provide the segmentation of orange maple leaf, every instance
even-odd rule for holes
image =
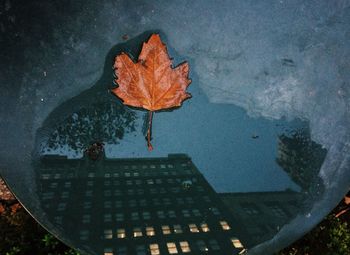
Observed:
[[[114,66],[117,79],[115,81],[119,86],[111,91],[122,100],[125,105],[141,108],[145,109],[149,111],[149,122],[147,136],[148,149],[152,150],[153,148],[150,142],[151,138],[151,133],[153,112],[164,109],[180,107],[183,101],[192,96],[185,90],[192,81],[188,78],[189,70],[189,66],[187,62],[183,63],[172,69],[172,62],[168,54],[166,46],[161,40],[159,34],[152,34],[148,42],[144,43],[140,54],[135,64],[127,54],[122,53],[116,57]]]

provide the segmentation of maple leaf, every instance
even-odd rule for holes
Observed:
[[[176,107],[180,107],[183,101],[192,96],[185,90],[192,81],[188,78],[189,70],[189,66],[187,61],[172,69],[172,62],[168,54],[166,46],[161,40],[159,34],[152,34],[149,40],[143,44],[141,52],[136,63],[125,53],[116,56],[114,66],[117,79],[115,81],[119,86],[111,90],[114,94],[122,100],[125,105],[141,108],[145,109],[149,111],[149,122],[147,134],[147,139],[148,149],[152,151],[151,139],[151,135],[153,112],[160,110],[172,108]]]

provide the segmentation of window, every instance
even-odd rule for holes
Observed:
[[[146,235],[149,236],[154,236],[155,235],[155,231],[153,227],[146,227]]]
[[[136,180],[135,181],[136,186],[137,185],[141,185],[142,183],[142,181],[138,179]]]
[[[206,202],[211,202],[210,198],[208,197],[210,196],[203,196],[203,200]]]
[[[112,248],[105,248],[104,251],[103,255],[113,255],[113,251]]]
[[[177,203],[180,204],[184,204],[184,202],[183,198],[176,198]]]
[[[110,214],[104,214],[104,222],[111,222],[112,220],[112,215]]]
[[[159,245],[157,244],[150,244],[149,248],[150,246],[150,249],[151,255],[160,255]]]
[[[91,172],[89,172],[88,175],[89,178],[91,178],[95,177],[95,173]]]
[[[157,179],[155,180],[156,184],[161,184],[162,182],[162,180],[161,179]]]
[[[159,189],[159,193],[162,194],[163,194],[167,193],[166,189],[162,187],[162,188]]]
[[[136,205],[136,200],[129,200],[129,206],[131,207],[135,207]]]
[[[116,250],[116,254],[119,255],[127,255],[127,248],[125,247],[117,247]]]
[[[117,221],[119,222],[124,221],[124,214],[122,213],[117,213],[115,214],[116,220]]]
[[[181,249],[183,253],[187,253],[191,252],[189,245],[190,244],[186,241],[181,241],[180,244]]]
[[[271,205],[267,205],[274,215],[278,217],[283,218],[287,217],[287,215],[285,211],[278,205],[274,204],[275,205],[269,204]]]
[[[144,194],[144,190],[142,189],[137,189],[137,194],[139,195],[143,195]]]
[[[120,176],[119,173],[113,173],[113,177],[119,177]],[[116,182],[112,182],[114,183]],[[113,184],[115,185],[117,184]]]
[[[145,245],[137,245],[136,248],[136,255],[146,255],[146,250]]]
[[[110,178],[111,176],[111,174],[109,173],[105,173],[104,176],[106,178]]]
[[[134,190],[132,189],[128,189],[127,191],[128,195],[134,195]]]
[[[143,212],[142,215],[143,215],[143,219],[148,220],[151,218],[150,213],[151,212]]]
[[[165,217],[164,211],[157,211],[157,214],[158,218],[162,219],[166,218]]]
[[[236,248],[243,248],[243,246],[239,239],[238,239],[234,237],[231,238],[232,245]]]
[[[68,181],[64,183],[64,187],[66,188],[70,188],[71,187],[71,183],[72,182]]]
[[[85,202],[84,201],[83,208],[86,209],[90,209],[91,207],[91,202],[89,201]]]
[[[202,240],[198,240],[196,243],[197,246],[199,250],[203,252],[204,251],[208,251],[208,247],[207,249],[205,242]]]
[[[146,200],[145,199],[141,199],[139,202],[139,205],[142,206],[146,206],[147,204]]]
[[[201,226],[202,231],[205,232],[209,232],[210,230],[207,224],[206,223],[202,223]]]
[[[171,243],[167,243],[167,246],[169,254],[177,254],[178,252],[177,247],[176,249],[176,244],[172,242]]]
[[[240,203],[240,204],[242,208],[245,212],[246,213],[249,215],[256,215],[260,214],[259,208],[256,205],[252,203],[246,202],[242,203]]]
[[[133,236],[136,237],[141,237],[143,235],[141,229],[142,228],[134,228],[133,231]]]
[[[189,225],[190,232],[194,233],[198,233],[199,231],[198,226],[197,228],[196,224],[189,224],[188,227]]]
[[[153,205],[160,205],[160,202],[158,198],[154,198],[152,199]]]
[[[92,195],[92,190],[87,190],[85,193],[86,198],[87,197],[91,197]]]
[[[111,190],[105,190],[104,192],[104,196],[108,197],[111,196],[112,192],[111,194]]]
[[[230,227],[226,221],[220,221],[220,224],[223,230],[230,230]]]
[[[212,213],[215,215],[220,215],[220,210],[219,212],[218,208],[214,207],[212,208],[211,209]]]
[[[104,181],[104,186],[110,186],[111,182],[108,180],[106,181]]]
[[[197,217],[201,216],[201,214],[199,210],[197,209],[193,209],[192,211],[193,215]]]
[[[120,239],[125,238],[125,229],[118,229],[117,232],[117,238],[122,238]]]
[[[209,245],[211,249],[215,251],[220,250],[220,247],[217,241],[218,240],[212,239],[209,240]]]
[[[165,164],[161,164],[160,166],[162,169],[166,168]]]
[[[151,184],[150,185],[154,184],[154,181],[152,179],[148,179],[147,182],[147,184]]]
[[[60,224],[62,224],[62,221],[63,217],[61,216],[56,216],[54,217],[55,223]]]
[[[126,185],[132,185],[132,180],[127,180],[126,183]]]
[[[113,183],[114,186],[119,186],[120,185],[120,181],[118,180],[114,180]]]
[[[104,208],[111,208],[112,204],[111,201],[105,201],[104,204]]]
[[[190,217],[190,214],[188,210],[182,210],[182,213],[184,217]]]
[[[113,236],[112,231],[111,229],[107,229],[109,230],[104,230],[104,238],[107,239],[112,239]]]
[[[132,212],[131,215],[131,219],[134,220],[139,220],[139,213],[137,212]]]
[[[90,223],[91,217],[91,216],[86,214],[84,215],[83,215],[82,219],[82,223]]]
[[[162,231],[164,235],[171,234],[171,231],[169,226],[167,225],[163,225],[162,227]]]
[[[79,234],[80,234],[80,240],[88,240],[89,238],[89,231],[87,230],[81,230]]]
[[[176,216],[175,211],[171,210],[167,212],[169,213],[168,214],[169,218],[176,218]]]
[[[115,201],[115,207],[117,208],[121,208],[122,206],[122,201]]]
[[[117,189],[115,190],[114,191],[114,196],[121,196],[122,194],[121,190]]]
[[[170,178],[168,180],[167,178],[167,182],[170,184],[173,184],[174,182],[174,180]]]
[[[132,175],[128,172],[127,172],[125,173],[124,174],[125,177],[130,177]]]
[[[57,211],[64,211],[66,208],[66,203],[59,203],[57,209]]]
[[[151,188],[150,191],[151,194],[157,194],[157,190],[155,188]]]
[[[183,231],[181,227],[181,225],[174,225],[174,233],[178,234],[183,233]]]
[[[192,197],[187,197],[186,199],[187,203],[192,204],[194,203],[194,201]]]
[[[171,203],[169,198],[163,198],[163,204],[166,205],[170,205]]]
[[[59,185],[58,184],[57,182],[53,182],[50,184],[50,188],[55,188]]]

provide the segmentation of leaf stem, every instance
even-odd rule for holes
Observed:
[[[151,151],[153,150],[153,147],[151,143],[152,135],[152,125],[153,111],[149,111],[148,129],[147,132],[147,142],[148,150]]]

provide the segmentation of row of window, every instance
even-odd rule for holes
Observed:
[[[132,231],[132,236],[136,238],[137,237],[141,237],[145,235],[148,236],[154,236],[156,235],[156,231],[154,227],[150,226],[149,226],[144,229],[140,227],[134,227]],[[172,226],[172,227],[168,225],[162,225],[161,228],[161,233],[164,235],[168,235],[173,233],[176,234],[180,234],[184,232],[185,231],[181,225],[177,224],[176,224]],[[187,228],[189,232],[194,233],[204,232],[208,232],[211,230],[210,229],[207,223],[201,222],[203,223],[198,224],[192,223],[188,224],[186,228]],[[126,229],[124,228],[119,228],[116,232],[116,236],[114,237],[121,239],[126,238]],[[113,233],[112,229],[108,229],[104,230],[104,238],[107,239],[112,239],[113,237]],[[219,221],[220,226],[224,231],[229,230],[231,229],[227,222],[225,221]]]
[[[188,241],[180,241],[178,242],[167,242],[165,247],[168,254],[190,253],[192,248]],[[215,251],[219,251],[221,248],[217,240],[213,239],[207,240],[198,240],[193,243],[192,246],[196,246],[196,249],[202,252],[209,252],[210,250]],[[148,249],[146,249],[146,245],[137,245],[135,248],[137,255],[144,255],[148,254],[155,255],[161,255],[160,245],[156,243],[151,243],[153,244],[149,244]],[[127,255],[127,247],[118,247],[114,253],[112,248],[106,248],[104,251],[104,255]],[[242,249],[244,248],[238,238],[232,237],[230,240],[233,246],[238,249]]]
[[[117,185],[119,186],[123,184],[129,185],[134,185],[149,184],[147,185],[160,184],[166,183],[168,184],[181,183],[184,181],[190,181],[194,183],[198,181],[199,180],[195,177],[189,179],[173,178],[168,178],[164,179],[158,178],[153,179],[153,178],[142,180],[144,179],[127,179],[122,181],[120,180],[106,180],[103,182],[104,186]],[[94,181],[91,180],[87,181],[87,186],[93,186],[93,182]]]

